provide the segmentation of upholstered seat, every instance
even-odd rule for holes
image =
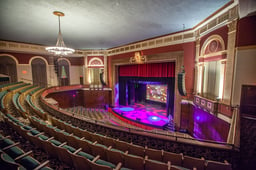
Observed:
[[[173,166],[174,165],[181,166],[182,165],[182,161],[183,155],[181,152],[180,154],[164,151],[163,152],[163,162],[167,163],[169,160]]]
[[[162,155],[162,150],[160,150],[149,148],[146,147],[145,150],[145,155],[149,157],[149,159],[160,161],[162,161],[162,157],[163,153]]]
[[[204,169],[209,170],[232,170],[232,168],[231,163],[230,165],[227,161],[223,162],[219,162],[207,160],[206,163],[206,168]]]
[[[170,162],[166,163],[165,163],[158,161],[149,159],[145,159],[145,169],[148,170],[169,170],[171,166],[171,163]]]
[[[124,166],[128,168],[139,170],[144,169],[144,158],[137,156],[129,154],[124,154]]]
[[[204,170],[205,166],[205,160],[202,158],[197,158],[188,156],[184,156],[183,159],[183,164],[182,166],[186,168],[192,169],[195,168],[198,170]]]
[[[129,144],[129,146],[128,153],[131,154],[143,157],[145,156],[145,148],[141,146],[132,144]]]
[[[107,160],[112,162],[116,164],[120,162],[123,164],[124,164],[124,152],[121,151],[116,149],[110,149],[106,150],[106,152]]]
[[[89,161],[86,157],[78,155],[79,154],[70,154],[73,164],[74,167],[78,170],[83,170],[90,169],[90,166]],[[82,155],[84,154],[79,153]]]
[[[129,143],[121,141],[118,141],[118,139],[115,143],[115,148],[116,148],[124,152],[129,150]]]
[[[92,154],[95,156],[100,155],[101,159],[106,160],[107,158],[106,153],[107,147],[104,145],[96,143],[95,145],[92,145]]]

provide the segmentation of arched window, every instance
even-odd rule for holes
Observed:
[[[47,79],[46,64],[44,60],[40,58],[36,58],[32,60],[31,65],[32,71],[32,75],[33,85],[41,86],[43,87],[47,87]]]
[[[3,74],[9,76],[9,82],[17,82],[17,70],[16,63],[14,59],[8,56],[0,56],[0,61],[1,59],[0,66],[0,74]]]
[[[217,35],[213,35],[207,39],[202,47],[201,53],[201,57],[199,59],[199,70],[198,74],[199,79],[198,84],[198,90],[201,95],[206,98],[213,100],[222,99],[223,95],[224,78],[225,76],[224,75],[226,55],[225,47],[223,39],[219,36]]]
[[[101,59],[96,57],[95,57],[91,59],[90,60],[88,65],[89,71],[89,76],[88,74],[89,83],[92,84],[97,85],[101,84],[100,79],[100,74],[102,71],[100,70],[104,69],[104,65]]]
[[[65,59],[59,59],[58,62],[59,79],[59,81],[60,86],[66,86],[70,85],[70,75],[69,64],[67,60]]]

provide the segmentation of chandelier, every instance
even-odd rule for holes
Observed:
[[[56,55],[60,55],[59,56],[71,54],[75,52],[75,50],[71,48],[66,47],[66,46],[63,39],[61,32],[60,25],[60,17],[64,16],[64,13],[59,11],[54,11],[53,14],[57,16],[58,16],[59,28],[59,32],[58,34],[56,46],[48,47],[45,48],[47,51]]]

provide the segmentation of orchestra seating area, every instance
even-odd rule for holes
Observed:
[[[123,128],[121,123],[117,121],[115,126],[110,123],[103,123],[112,117],[105,111],[101,109],[79,107],[59,110],[55,110],[42,101],[40,97],[41,92],[46,89],[21,82],[0,86],[1,113],[0,118],[1,133],[0,131],[1,158],[0,163],[3,168],[37,169],[96,169],[143,169],[147,170],[160,169],[184,169],[211,170],[215,169],[224,170],[228,170],[232,169],[232,152],[221,148],[213,148],[170,140],[168,135],[164,137],[160,138],[152,132],[145,135],[146,131],[143,131],[139,128]],[[68,114],[62,114],[61,110],[67,113]]]

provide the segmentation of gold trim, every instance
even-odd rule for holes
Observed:
[[[244,46],[236,47],[236,50],[243,50],[256,49],[256,45],[250,45],[248,46]]]

